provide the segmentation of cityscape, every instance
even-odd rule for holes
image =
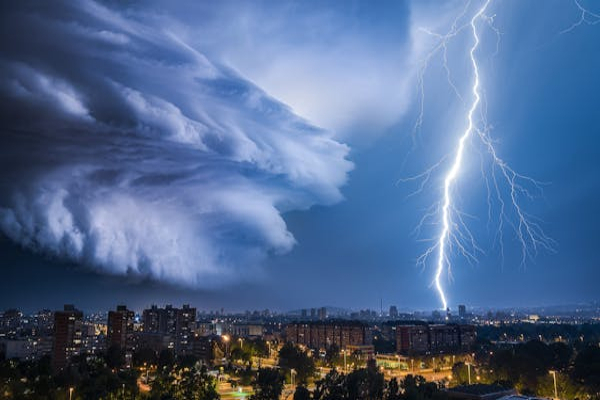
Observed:
[[[600,2],[592,0],[223,0],[44,1],[22,0],[0,4],[0,399],[15,400],[600,400],[600,112]]]
[[[29,316],[15,309],[3,311],[0,320],[0,352],[2,356],[2,391],[7,398],[163,398],[324,398],[450,398],[459,399],[537,396],[544,398],[596,398],[600,385],[597,358],[600,351],[600,303],[584,305],[570,313],[547,310],[539,315],[513,309],[479,314],[460,304],[455,312],[401,313],[393,305],[384,311],[364,310],[349,312],[322,307],[282,313],[265,310],[234,313],[200,311],[193,306],[153,305],[137,312],[119,304],[110,311],[84,313],[73,305],[65,305],[62,310],[42,310]],[[270,377],[261,381],[261,373]]]

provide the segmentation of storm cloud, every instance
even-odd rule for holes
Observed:
[[[160,17],[85,1],[58,3],[8,3],[2,6],[0,28],[0,116],[2,141],[0,167],[0,228],[6,236],[30,249],[85,264],[102,272],[146,277],[193,287],[206,287],[259,275],[261,261],[270,254],[290,251],[296,242],[281,214],[319,204],[330,205],[343,199],[340,191],[353,164],[347,160],[348,147],[334,140],[330,133],[312,125],[234,71],[217,62],[158,23]]]

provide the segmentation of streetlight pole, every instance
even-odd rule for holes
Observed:
[[[293,390],[294,387],[294,377],[296,370],[292,368],[290,371],[291,379],[291,386]]]
[[[347,374],[347,364],[346,351],[344,348],[343,352],[344,358],[344,373]]]
[[[466,363],[466,364],[468,368],[468,384],[471,385],[471,365],[470,363]]]
[[[222,339],[225,341],[225,345],[226,349],[225,351],[225,355],[227,358],[229,351],[229,345],[230,337],[227,335],[222,335]]]
[[[73,387],[69,387],[69,400],[72,400],[72,396],[74,389]]]
[[[558,399],[557,388],[557,383],[556,372],[557,371],[553,370],[548,371],[553,375],[554,387],[554,398],[557,399]]]

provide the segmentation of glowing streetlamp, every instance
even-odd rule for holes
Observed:
[[[69,387],[69,400],[72,400],[72,396],[74,389],[73,387]]]
[[[291,386],[293,389],[294,385],[294,377],[296,373],[295,369],[292,368],[290,371],[291,382]]]
[[[556,371],[554,370],[550,370],[549,373],[553,375],[554,387],[554,398],[557,399],[558,399],[557,388],[557,384]]]
[[[471,363],[467,362],[466,364],[468,368],[468,384],[471,385]]]
[[[227,356],[229,352],[229,345],[230,337],[227,335],[222,335],[222,339],[225,343],[226,347],[226,350],[225,355]]]

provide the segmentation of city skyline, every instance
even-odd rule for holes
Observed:
[[[432,176],[430,190],[414,196],[417,185],[400,181],[423,172],[451,152],[466,119],[454,90],[465,96],[472,84],[472,73],[463,63],[471,44],[468,34],[447,45],[453,87],[448,85],[441,53],[431,61],[424,82],[423,122],[416,133],[414,127],[420,116],[419,63],[433,45],[426,31],[448,32],[466,3],[392,2],[346,6],[335,2],[219,4],[187,2],[174,6],[158,2],[124,5],[89,2],[34,9],[26,3],[4,6],[0,88],[2,141],[0,183],[0,261],[3,277],[0,305],[33,311],[73,304],[86,310],[112,309],[119,303],[140,311],[152,304],[190,304],[200,310],[268,309],[281,311],[325,306],[355,309],[394,305],[403,310],[440,309],[433,284],[434,265],[415,266],[437,232],[439,221],[416,236],[413,231],[439,196],[443,176]],[[595,111],[600,103],[600,29],[594,21],[595,5],[555,1],[538,10],[535,2],[491,2],[486,15],[500,32],[498,43],[493,30],[482,30],[481,55],[482,99],[496,148],[516,170],[541,182],[544,194],[522,204],[556,244],[521,264],[521,250],[513,232],[506,230],[502,249],[492,215],[489,220],[484,180],[479,174],[477,152],[467,156],[457,197],[482,252],[473,264],[462,258],[453,259],[452,279],[444,273],[442,280],[453,312],[460,305],[495,309],[598,302],[600,215],[595,209],[600,203],[600,115]]]

